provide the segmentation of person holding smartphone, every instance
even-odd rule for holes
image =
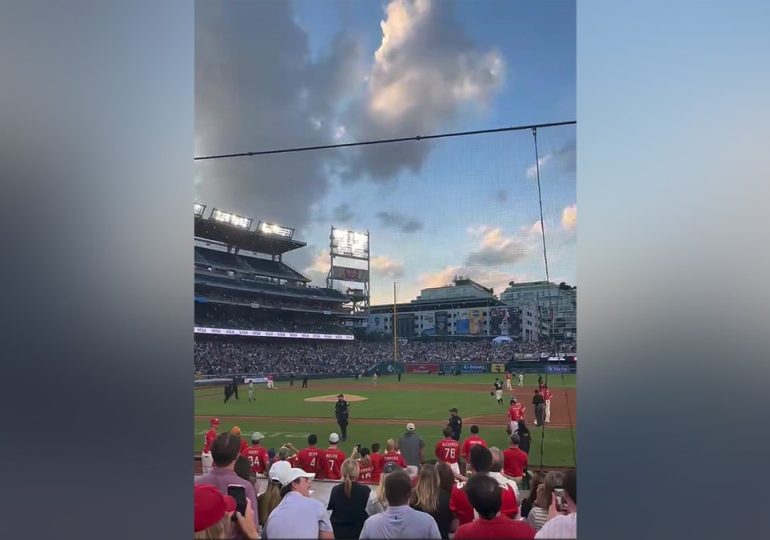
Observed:
[[[239,501],[231,495],[223,495],[215,486],[208,484],[201,484],[194,487],[194,539],[225,538],[231,537],[236,527],[242,536],[250,540],[256,540],[260,538],[255,524],[253,507],[250,502],[245,496],[242,486],[235,486],[241,489],[240,499],[242,503],[239,510]]]
[[[577,538],[577,526],[576,521],[577,517],[576,486],[576,470],[573,469],[568,471],[564,474],[562,488],[555,488],[553,492],[553,496],[549,507],[548,520],[536,534],[535,538]]]

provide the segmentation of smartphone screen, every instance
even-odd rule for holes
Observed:
[[[245,516],[246,510],[246,499],[245,490],[244,486],[232,484],[230,484],[227,489],[228,495],[232,496],[235,500],[237,505],[236,512],[240,513]],[[233,522],[237,519],[235,513],[232,517]]]
[[[562,512],[566,512],[568,511],[566,503],[564,499],[564,490],[561,488],[555,488],[553,492],[554,496],[556,499],[556,507],[557,511]]]

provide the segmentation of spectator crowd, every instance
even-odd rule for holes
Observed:
[[[511,446],[504,450],[487,446],[477,427],[461,446],[446,429],[434,452],[427,451],[412,422],[398,440],[388,439],[381,454],[379,442],[367,447],[355,446],[350,457],[337,447],[340,437],[335,432],[328,435],[328,447],[322,448],[315,433],[308,436],[306,447],[300,450],[288,443],[277,451],[261,447],[262,433],[253,433],[250,447],[235,426],[229,431],[219,432],[219,419],[213,418],[203,451],[204,473],[195,478],[195,538],[308,539],[361,538],[457,539],[576,538],[577,503],[575,470],[529,473],[526,456],[518,447],[518,435],[510,434]],[[313,480],[334,480],[327,502],[313,496]],[[446,451],[450,448],[461,449],[458,453]]]

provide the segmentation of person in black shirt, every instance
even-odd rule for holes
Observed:
[[[335,405],[335,414],[337,422],[341,432],[341,440],[346,441],[347,430],[349,415],[349,403],[344,398],[344,394],[338,394],[338,400]]]
[[[458,413],[458,408],[453,408],[448,411],[452,414],[448,420],[448,425],[452,431],[451,438],[459,442],[461,436],[462,424],[462,420]]]
[[[308,375],[305,373],[303,377],[302,384],[302,388],[308,388]]]
[[[294,374],[292,371],[289,376],[290,387],[291,385],[293,388],[294,382]]]
[[[495,379],[494,386],[495,390],[494,392],[495,398],[500,406],[503,402],[502,395],[503,382],[498,378]]]
[[[230,384],[226,384],[224,387],[224,396],[225,394],[224,403],[226,403],[232,397],[233,393],[233,386]]]
[[[359,471],[359,465],[353,458],[347,458],[341,466],[342,482],[332,488],[327,509],[332,511],[330,519],[335,538],[342,538],[346,539],[359,537],[364,524],[368,516],[366,508],[371,491],[369,487],[362,485],[358,483]]]
[[[539,390],[535,389],[533,398],[532,402],[535,410],[536,423],[535,421],[536,426],[541,427],[543,426],[545,417],[545,401],[541,394]]]
[[[520,438],[519,448],[526,453],[529,454],[531,439],[530,432],[523,419],[518,421],[518,428],[517,433]]]
[[[238,394],[238,380],[237,376],[234,376],[232,380],[232,389],[235,399],[237,400],[239,399]]]

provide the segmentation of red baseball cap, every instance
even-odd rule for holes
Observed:
[[[215,417],[210,420],[210,425],[218,425],[220,424],[220,420],[219,419]]]
[[[228,495],[222,495],[214,485],[203,484],[194,486],[194,532],[198,532],[206,529],[217,523],[225,516],[226,512],[235,512],[237,505],[235,499]]]

